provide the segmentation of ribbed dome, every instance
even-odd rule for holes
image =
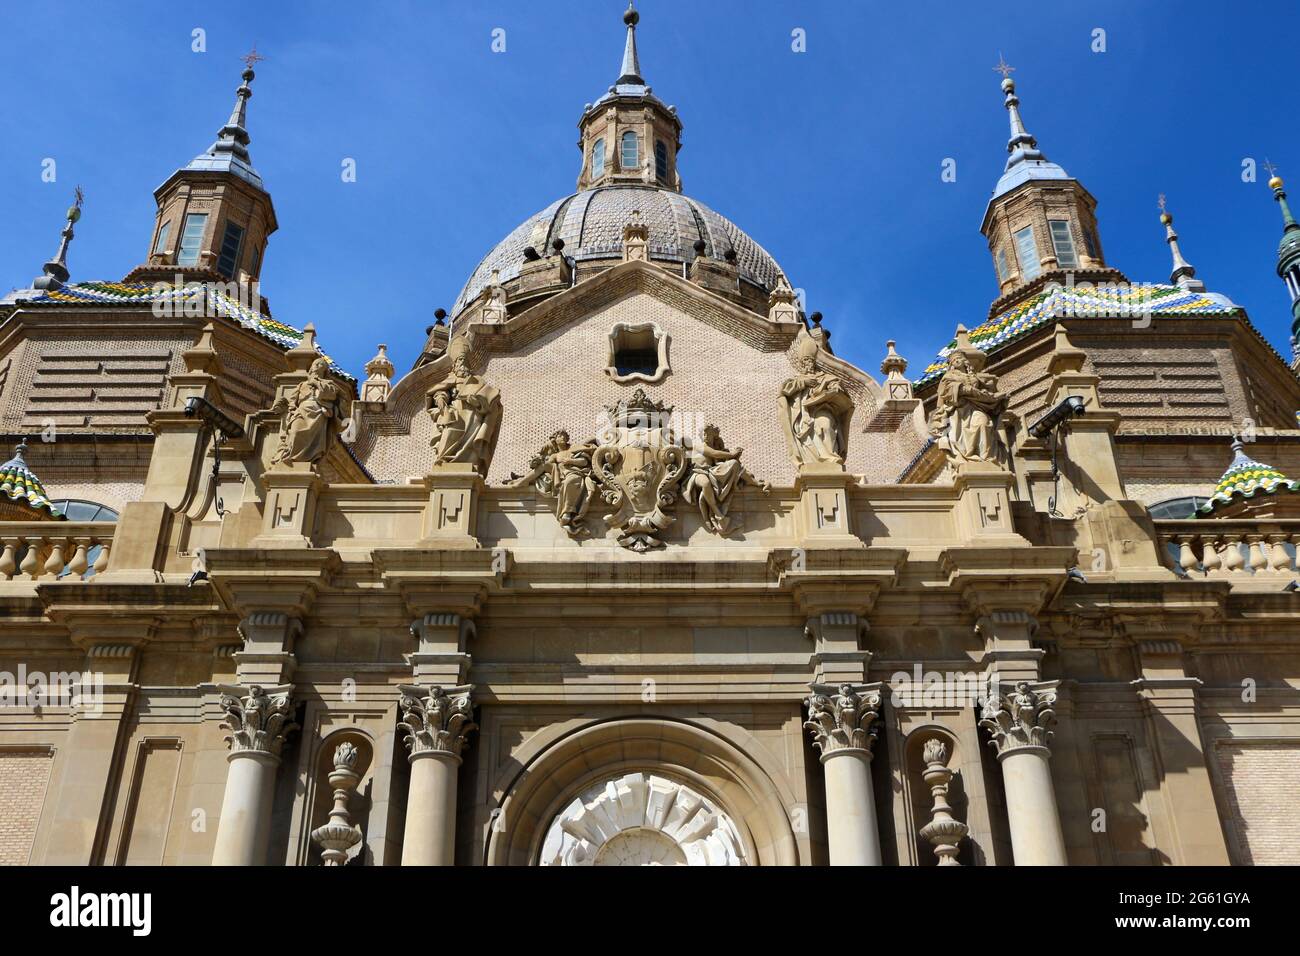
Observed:
[[[611,185],[585,190],[555,202],[520,225],[484,257],[461,292],[450,314],[455,317],[482,292],[496,269],[503,283],[517,276],[528,245],[546,255],[556,237],[565,241],[564,254],[578,261],[621,258],[623,229],[636,210],[650,231],[649,246],[652,260],[678,264],[695,258],[694,244],[701,239],[706,243],[705,255],[721,259],[729,249],[734,249],[740,276],[770,292],[782,270],[767,252],[736,225],[699,202],[671,190],[639,185]]]

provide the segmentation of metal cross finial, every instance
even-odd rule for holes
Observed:
[[[1270,178],[1276,177],[1276,171],[1277,167],[1266,158],[1263,165],[1269,174]]]
[[[1158,206],[1162,213],[1166,212],[1166,198],[1165,194],[1161,193],[1158,197]]]
[[[84,199],[84,193],[81,186],[77,185],[74,190],[75,200],[75,208],[79,209],[82,207]]]
[[[252,69],[255,63],[266,59],[257,53],[255,43],[250,52],[241,58],[245,63],[247,68]]]
[[[1010,73],[1014,72],[1015,68],[1006,63],[1001,52],[999,54],[999,62],[993,69],[1005,78],[1009,77]]]

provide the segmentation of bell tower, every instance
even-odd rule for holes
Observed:
[[[586,105],[578,125],[580,132],[579,146],[583,157],[577,188],[583,190],[597,186],[625,183],[652,185],[681,192],[682,186],[677,167],[677,156],[680,150],[682,125],[673,106],[666,105],[656,97],[641,75],[636,39],[636,29],[640,16],[631,3],[623,16],[627,32],[620,74],[614,85],[593,104]]]
[[[278,228],[272,202],[260,176],[251,163],[247,125],[247,104],[252,95],[253,64],[262,59],[254,50],[244,57],[245,66],[232,113],[211,147],[172,174],[154,193],[158,209],[146,262],[127,275],[127,281],[170,279],[177,273],[193,278],[250,284],[259,281],[268,237]]]
[[[1077,179],[1070,176],[1061,166],[1048,160],[1021,118],[1015,83],[1009,74],[1015,69],[1001,60],[994,69],[1004,76],[1001,85],[1010,122],[1009,156],[986,210],[981,229],[989,244],[999,288],[998,308],[1027,287],[1037,288],[1052,279],[1063,282],[1071,274],[1081,281],[1127,281],[1122,274],[1106,265],[1095,214],[1096,200]]]

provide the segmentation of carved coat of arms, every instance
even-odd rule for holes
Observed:
[[[594,477],[601,487],[603,499],[614,509],[604,517],[611,526],[620,529],[619,544],[638,552],[664,546],[658,534],[676,520],[668,511],[676,500],[680,483],[687,470],[689,456],[671,422],[672,409],[649,401],[643,390],[637,389],[631,398],[608,408],[609,421],[601,430],[591,459]]]

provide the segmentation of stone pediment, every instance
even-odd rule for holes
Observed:
[[[637,293],[647,294],[671,306],[683,314],[730,335],[753,348],[763,351],[781,351],[786,349],[803,326],[800,322],[773,322],[704,289],[656,265],[638,261],[623,262],[526,310],[502,324],[473,322],[467,327],[474,337],[476,347],[492,352],[507,352],[522,349],[555,330],[571,325],[621,299]]]

